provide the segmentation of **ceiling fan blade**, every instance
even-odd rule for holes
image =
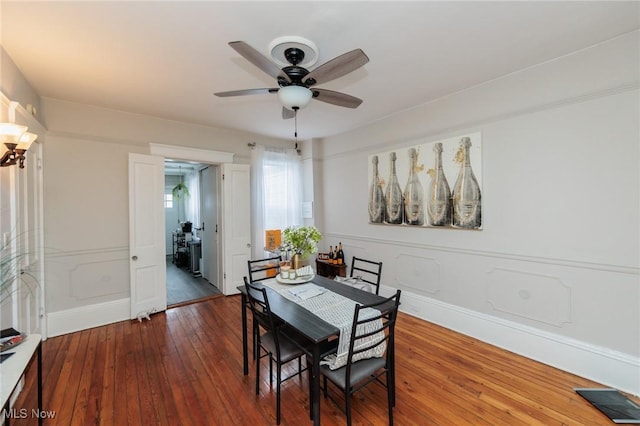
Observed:
[[[314,98],[320,101],[339,106],[350,108],[356,108],[362,103],[361,99],[346,94],[325,89],[321,89],[312,89],[314,94]]]
[[[274,78],[283,77],[287,82],[291,81],[289,77],[275,64],[265,56],[255,49],[243,41],[233,41],[228,44],[238,53],[261,70]]]
[[[313,85],[316,84],[321,84],[343,76],[359,68],[369,62],[369,59],[361,49],[355,49],[355,50],[345,53],[321,65],[309,73],[305,78],[305,84]],[[314,82],[309,81],[313,78]]]
[[[270,93],[276,93],[280,88],[259,88],[255,89],[250,89],[230,91],[220,92],[215,93],[213,94],[219,97],[228,97],[237,96],[250,95]]]
[[[283,106],[282,111],[282,118],[285,119],[289,119],[294,118],[295,114],[294,111],[291,110]]]

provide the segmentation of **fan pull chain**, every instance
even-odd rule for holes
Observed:
[[[298,138],[297,131],[297,113],[299,109],[298,107],[293,107],[294,115],[294,138],[295,136],[296,148],[297,146],[297,136]]]

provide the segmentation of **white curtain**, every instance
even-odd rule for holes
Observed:
[[[300,157],[295,149],[284,149],[267,147],[256,145],[251,151],[251,216],[252,234],[252,259],[264,258],[269,254],[264,252],[265,242],[265,230],[272,229],[283,229],[290,226],[299,226],[303,224],[302,213],[302,165]]]
[[[194,228],[200,225],[199,209],[200,201],[200,191],[199,174],[197,170],[191,170],[184,175],[185,183],[189,189],[189,197],[185,197],[185,220],[192,222]]]

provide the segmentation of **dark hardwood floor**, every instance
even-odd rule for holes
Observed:
[[[167,256],[166,264],[167,272],[166,276],[167,282],[167,305],[171,307],[202,300],[222,294],[220,290],[201,276],[196,278],[187,268],[178,267],[174,264],[171,256]]]
[[[269,387],[267,360],[262,363],[260,395],[255,396],[254,367],[246,377],[242,374],[240,296],[226,296],[175,308],[153,315],[150,321],[125,321],[48,339],[43,344],[44,409],[55,417],[44,422],[49,425],[275,425],[275,391]],[[573,387],[600,387],[597,383],[547,366],[401,313],[397,325],[397,404],[394,410],[395,425],[611,425],[610,421],[573,391]],[[354,425],[387,425],[386,394],[381,386],[373,384],[356,394],[353,404]],[[309,425],[308,381],[306,375],[283,384],[282,425]],[[35,368],[30,367],[24,390],[13,408],[30,412],[36,405]],[[331,400],[321,399],[322,425],[344,425],[346,417]],[[16,425],[36,425],[37,419],[28,416],[11,422]],[[284,372],[294,372],[296,362]]]

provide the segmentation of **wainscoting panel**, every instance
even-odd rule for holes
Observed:
[[[114,295],[121,295],[129,290],[129,268],[128,259],[116,259],[112,260],[104,259],[105,260],[83,263],[79,263],[69,271],[69,282],[71,287],[70,296],[78,300],[89,300],[98,297]]]
[[[373,253],[372,258],[383,262],[381,294],[389,297],[397,288],[402,290],[401,311],[556,367],[635,394],[640,394],[640,358],[637,353],[640,342],[640,314],[637,310],[639,272],[637,268],[584,262],[570,262],[564,259],[540,258],[418,243],[342,234],[324,235],[327,239],[342,241],[348,259],[356,253]]]
[[[395,258],[394,262],[396,271],[395,280],[399,287],[418,293],[437,294],[441,289],[441,265],[436,259],[427,257],[404,253],[399,253]]]
[[[526,318],[559,327],[572,321],[572,307],[571,289],[562,282],[559,277],[547,276],[522,270],[513,270],[502,268],[495,268],[488,272],[486,277],[487,301],[494,310]]]
[[[88,306],[92,305],[130,297],[130,287],[128,255],[128,247],[117,247],[98,250],[74,251],[58,251],[49,253],[45,256],[46,266],[46,280],[48,288],[56,290],[46,292],[47,312],[50,313]]]

